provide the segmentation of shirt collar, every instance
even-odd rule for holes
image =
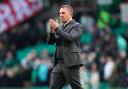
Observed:
[[[71,17],[67,23],[64,23],[64,26],[68,24],[72,19]]]

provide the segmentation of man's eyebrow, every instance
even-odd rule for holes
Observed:
[[[66,12],[59,12],[60,15],[60,13],[64,14]]]

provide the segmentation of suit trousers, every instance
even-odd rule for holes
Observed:
[[[70,85],[72,89],[83,89],[81,85],[80,78],[80,72],[79,71],[80,67],[79,66],[67,67],[66,67],[64,63],[57,63],[54,68],[51,74],[51,78],[50,89],[62,89],[62,88],[65,84],[66,82]]]

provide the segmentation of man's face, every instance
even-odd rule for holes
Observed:
[[[71,17],[72,17],[70,10],[68,8],[64,7],[65,8],[60,8],[59,14],[60,18],[60,22],[61,21],[64,23],[68,22]]]

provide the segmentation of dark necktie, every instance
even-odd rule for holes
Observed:
[[[63,31],[65,31],[66,24],[64,24],[62,25]]]

